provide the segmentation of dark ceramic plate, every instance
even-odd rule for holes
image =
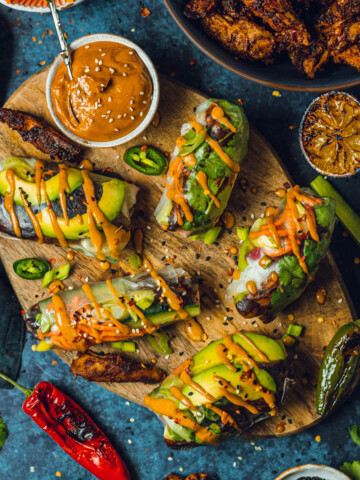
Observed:
[[[360,84],[360,73],[354,69],[345,65],[329,63],[325,66],[324,71],[318,73],[315,79],[307,79],[305,75],[295,69],[285,54],[278,56],[273,64],[267,65],[260,62],[251,62],[240,60],[235,60],[233,56],[203,32],[201,27],[198,23],[187,18],[183,14],[183,7],[187,1],[184,0],[164,0],[165,5],[179,26],[186,34],[201,50],[218,63],[233,72],[245,78],[273,88],[302,91],[316,91],[320,92],[335,89],[345,89]]]

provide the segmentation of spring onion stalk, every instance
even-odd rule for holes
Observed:
[[[356,242],[360,245],[360,217],[326,179],[320,175],[310,183],[313,190],[320,196],[333,198],[336,202],[336,214],[341,222],[352,236]]]
[[[136,345],[134,342],[128,341],[116,341],[110,343],[111,347],[117,349],[121,350],[125,352],[136,352]]]

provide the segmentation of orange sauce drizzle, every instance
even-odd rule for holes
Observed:
[[[206,403],[205,406],[209,409],[213,411],[221,417],[221,420],[223,424],[230,423],[230,425],[238,430],[240,430],[240,429],[235,421],[230,414],[222,410],[216,406],[210,403]]]
[[[4,198],[4,206],[9,214],[13,230],[16,236],[20,238],[22,236],[18,218],[15,211],[14,205],[15,185],[15,181],[14,172],[10,167],[6,173],[6,178],[10,188],[10,191],[5,193]]]
[[[119,245],[128,242],[130,238],[130,233],[121,228],[117,227],[109,221],[105,215],[100,209],[96,201],[94,185],[89,176],[89,172],[85,170],[81,170],[84,181],[83,188],[87,203],[88,218],[93,217],[94,221],[89,223],[90,238],[94,238],[95,243],[93,244],[98,254],[99,260],[104,260],[104,256],[100,254],[102,245],[99,240],[100,237],[94,233],[97,224],[102,228],[110,249],[110,255],[115,259],[121,258],[121,252],[119,252]]]
[[[211,117],[216,120],[220,123],[226,126],[231,132],[235,133],[236,131],[236,127],[226,118],[223,110],[219,105],[215,105],[211,112]]]
[[[186,322],[186,330],[187,334],[191,340],[195,341],[199,341],[204,340],[204,331],[202,327],[195,318],[189,316],[188,320]]]
[[[89,171],[93,171],[94,169],[94,167],[92,163],[87,159],[84,159],[80,162],[79,167],[80,169],[84,169]]]
[[[219,357],[223,364],[227,366],[231,371],[236,372],[236,367],[232,364],[227,355],[228,353],[228,349],[221,343],[220,343],[216,345],[216,353],[218,357]]]
[[[38,243],[41,244],[45,241],[43,235],[38,219],[25,197],[25,193],[21,190],[20,193],[25,211],[27,214],[33,226],[36,235],[38,239]]]
[[[144,235],[142,230],[140,229],[136,229],[133,234],[133,240],[135,251],[138,255],[142,255],[143,253],[143,245]]]
[[[210,191],[207,182],[207,176],[203,171],[199,171],[196,176],[197,179],[199,183],[203,189],[205,195],[210,196],[217,208],[220,208],[221,204],[217,197]]]
[[[250,346],[254,349],[263,362],[270,363],[270,361],[268,357],[260,350],[250,338],[241,332],[236,333]]]
[[[220,389],[222,393],[232,404],[244,407],[245,408],[252,413],[255,414],[259,413],[259,411],[251,402],[247,402],[241,398],[237,395],[230,392],[226,389],[222,388]]]
[[[74,344],[76,338],[78,334],[75,328],[71,324],[66,308],[65,304],[61,297],[57,295],[53,295],[52,300],[52,304],[54,309],[55,315],[55,322],[60,331],[67,341]]]
[[[59,198],[64,218],[65,224],[69,226],[69,221],[67,213],[67,207],[66,192],[70,194],[70,189],[68,183],[67,173],[67,169],[66,165],[62,164],[59,164]]]
[[[195,432],[196,437],[203,441],[207,443],[214,444],[218,444],[218,436],[209,431],[207,428],[203,427],[195,421],[189,418],[180,410],[176,407],[176,403],[170,399],[160,399],[151,397],[147,394],[144,399],[145,405],[150,408],[155,412],[160,415],[166,416],[173,419],[177,423],[182,426],[186,427]]]
[[[78,213],[76,217],[78,222],[81,226],[83,223],[83,217],[79,214]]]
[[[257,364],[256,363],[239,344],[233,342],[232,337],[233,336],[229,335],[225,337],[224,337],[223,341],[225,346],[228,350],[232,352],[241,359],[243,359],[249,365],[254,368],[256,368]],[[246,371],[248,369],[247,365],[244,365]]]
[[[180,389],[175,386],[170,387],[170,389],[171,394],[177,399],[177,400],[188,408],[196,411],[196,408],[188,397],[184,396],[180,390]]]

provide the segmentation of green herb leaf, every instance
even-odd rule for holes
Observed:
[[[351,463],[345,462],[340,468],[340,470],[347,475],[353,480],[360,480],[360,461],[355,461]]]
[[[60,281],[64,280],[69,277],[70,271],[70,264],[66,264],[61,266],[54,270],[47,272],[43,278],[42,288],[46,288],[52,281],[56,280],[60,280]]]
[[[354,426],[350,427],[349,432],[352,439],[356,444],[360,446],[360,425],[352,425]]]
[[[284,255],[279,261],[279,269],[278,273],[281,284],[285,287],[291,286],[296,289],[304,282],[305,278],[305,274],[302,269],[295,255]]]
[[[321,226],[325,228],[327,228],[331,221],[333,217],[333,215],[328,206],[325,202],[321,205],[316,205],[314,206],[314,210],[316,218],[317,223]]]
[[[0,416],[0,450],[1,450],[5,443],[8,434],[7,426],[4,421]]]

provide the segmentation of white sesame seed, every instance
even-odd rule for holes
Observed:
[[[117,161],[118,160],[120,159],[120,155],[118,155],[115,157]]]
[[[98,65],[99,61],[96,57],[95,59],[95,63],[97,63]]]
[[[102,52],[102,48],[99,48],[98,51],[101,52]]]
[[[146,229],[147,228],[149,230],[151,230],[151,226],[147,225]]]
[[[132,444],[132,440],[130,439],[128,439],[128,443],[131,444]]]
[[[111,110],[109,110],[105,113],[109,114],[113,111]]]
[[[85,277],[85,282],[88,283],[89,281],[89,277]]]
[[[122,114],[120,114],[116,117],[119,119],[123,118],[122,117]]]
[[[98,72],[102,70],[98,67],[96,67],[95,70],[97,72]]]
[[[144,99],[142,103],[144,104],[147,104],[147,101],[145,100]]]
[[[90,48],[90,45],[86,45],[85,48],[86,49]]]
[[[341,297],[338,301],[338,303],[342,303],[343,299]]]
[[[133,112],[134,110],[134,108],[130,107],[129,106],[129,110]]]
[[[126,112],[123,116],[125,119],[127,116]]]
[[[144,95],[145,92],[144,91],[140,91],[140,94],[141,96]]]
[[[112,118],[111,118],[109,119],[109,123],[111,123],[115,120]]]
[[[133,116],[129,117],[132,119],[130,120],[135,120],[135,117]]]
[[[134,100],[132,99],[130,102],[131,106],[132,105],[134,104]]]
[[[115,73],[115,69],[114,69],[110,67],[109,66],[110,73],[113,74]]]
[[[34,466],[30,466],[30,472],[33,473],[35,472],[35,467]]]
[[[73,290],[75,288],[73,286],[69,286],[68,288],[69,290]]]
[[[173,457],[168,457],[168,461],[173,461]]]
[[[182,472],[184,471],[183,467],[179,467],[179,471]]]
[[[106,54],[107,53],[102,53],[101,55],[103,58]]]
[[[117,128],[114,129],[115,132],[119,132],[119,129]]]
[[[145,136],[143,136],[143,140],[146,141],[149,139]]]
[[[125,72],[124,71],[122,75],[125,77],[127,76],[127,73]]]
[[[167,361],[170,357],[170,355],[166,355],[165,358]]]
[[[103,64],[102,60],[98,60],[100,61],[98,62],[100,66]]]
[[[237,457],[239,461],[242,461],[243,459],[243,457],[239,456]]]
[[[212,317],[208,316],[207,315],[206,320],[211,320],[211,318]]]
[[[135,28],[131,28],[130,31],[131,33],[132,31],[132,33],[136,31],[136,29]]]
[[[85,67],[85,73],[89,73],[90,72],[90,68],[89,67]]]
[[[143,114],[145,113],[141,112],[140,113],[140,117],[143,117]]]
[[[238,465],[237,464],[236,462],[233,462],[233,466],[234,468]]]
[[[108,97],[108,102],[112,102],[112,97]]]
[[[133,55],[134,52],[133,51],[129,51],[129,54],[132,55]]]

